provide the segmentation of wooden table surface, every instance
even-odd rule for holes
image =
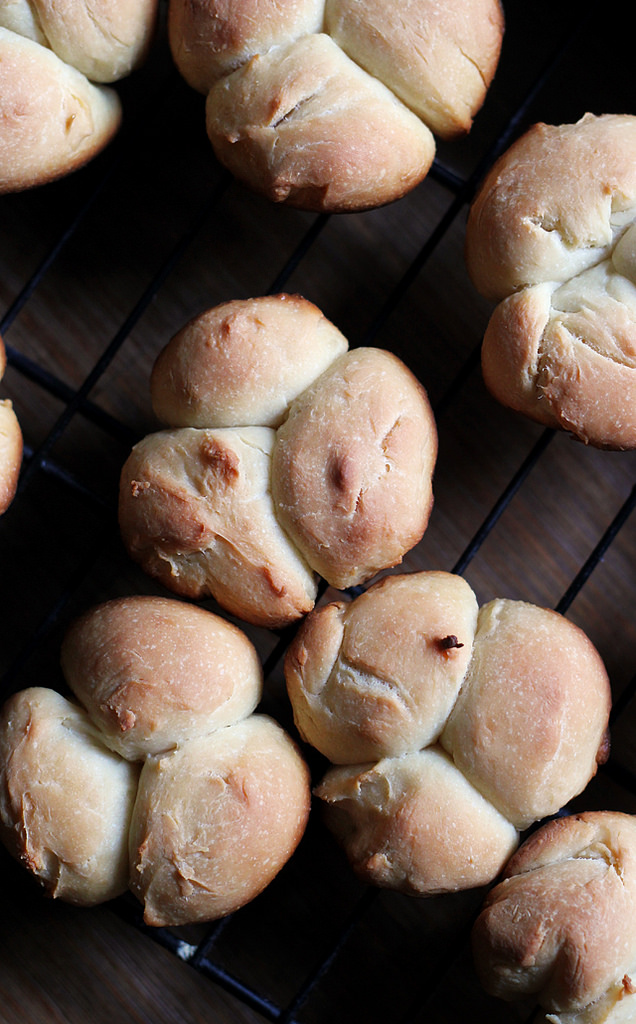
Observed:
[[[634,112],[632,45],[606,5],[600,26],[574,2],[504,3],[508,25],[499,73],[469,139],[440,147],[438,170],[408,197],[379,211],[327,218],[273,206],[237,187],[217,166],[205,137],[202,98],[192,93],[172,70],[163,32],[147,67],[120,86],[126,121],[119,139],[90,166],[57,184],[0,199],[0,329],[9,351],[9,367],[0,388],[14,403],[28,445],[19,495],[0,523],[3,693],[31,684],[63,686],[58,661],[60,638],[73,615],[99,600],[124,594],[161,592],[124,555],[116,529],[115,506],[119,470],[132,442],[156,427],[149,403],[148,378],[156,353],[190,317],[217,302],[282,290],[301,293],[319,305],[354,344],[372,343],[396,351],[425,384],[438,417],[440,448],[431,526],[402,568],[461,569],[482,603],[500,595],[560,608],[589,634],[609,668],[616,709],[611,762],[573,806],[636,810],[633,685],[636,650],[635,517],[631,514],[636,455],[601,452],[549,433],[499,407],[484,389],[476,356],[491,307],[474,292],[466,276],[462,251],[467,199],[503,133],[509,139],[533,121],[571,122],[586,112]],[[18,865],[1,850],[0,1019],[5,1022],[181,1023],[285,1019],[285,1007],[300,999],[290,1016],[301,1021],[343,1021],[509,1022],[527,1019],[531,1007],[507,1007],[483,996],[473,976],[466,938],[483,892],[422,901],[362,888],[314,814],[297,854],[268,891],[212,934],[204,965],[186,962],[202,931],[161,938],[140,928],[130,900],[86,911],[47,901]],[[289,725],[280,658],[284,638],[247,626],[267,666],[265,707]],[[550,63],[563,38],[570,42],[556,64]],[[320,981],[298,996],[320,966]]]

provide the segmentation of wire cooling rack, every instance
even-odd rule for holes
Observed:
[[[466,210],[481,176],[500,152],[533,121],[572,122],[586,111],[632,113],[634,99],[628,39],[615,38],[611,3],[598,24],[598,6],[537,0],[533,5],[505,3],[507,26],[500,69],[468,139],[440,147],[431,175],[411,195],[379,211],[330,217],[275,207],[239,188],[215,162],[204,134],[202,99],[189,90],[171,67],[163,31],[147,68],[120,85],[126,120],[118,141],[84,170],[53,185],[0,200],[0,328],[9,357],[1,395],[12,398],[25,436],[25,458],[16,500],[0,522],[0,561],[3,584],[2,697],[34,681],[64,689],[58,665],[59,640],[73,616],[98,600],[125,594],[161,592],[127,560],[120,543],[115,514],[118,472],[132,444],[155,427],[147,392],[151,363],[170,336],[194,314],[225,299],[285,291],[303,293],[340,327],[353,345],[372,344],[394,350],[427,386],[438,422],[440,445],[432,522],[421,544],[406,557],[402,569],[443,568],[465,575],[482,603],[498,595],[554,607],[584,628],[606,661],[613,688],[612,756],[573,808],[636,809],[634,674],[636,648],[634,551],[635,455],[594,451],[497,407],[482,387],[478,350],[490,309],[467,281],[462,250]],[[241,1020],[398,1022],[487,1020],[492,1024],[531,1019],[534,1007],[501,1005],[482,994],[470,969],[469,934],[483,891],[419,901],[360,885],[315,813],[297,853],[270,887],[249,906],[211,927],[148,929],[132,896],[114,902],[112,910],[231,996]],[[265,662],[266,689],[263,706],[293,733],[281,665],[290,634],[245,627]],[[315,753],[304,751],[317,778],[323,767]]]

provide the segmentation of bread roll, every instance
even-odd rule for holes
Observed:
[[[470,208],[465,239],[466,264],[473,282],[482,295],[496,302],[525,287],[545,282],[564,283],[590,267],[610,258],[614,247],[636,216],[636,116],[624,114],[587,115],[574,124],[557,125],[535,124],[501,155],[483,181]]]
[[[599,811],[569,816],[551,821],[527,840],[508,863],[502,880],[488,896],[473,929],[473,947],[476,970],[486,990],[504,999],[535,997],[547,1013],[544,1019],[559,1024],[595,1024],[633,1020],[636,964],[636,818],[623,813]]]
[[[290,644],[285,659],[285,678],[299,734],[334,763],[360,763],[398,755],[427,746],[438,739],[458,695],[471,657],[477,618],[477,603],[474,593],[461,577],[441,571],[404,576],[387,576],[352,602],[330,602],[307,617]]]
[[[230,613],[268,627],[281,626],[302,616],[313,606],[318,588],[313,574],[283,531],[274,513],[270,488],[273,431],[262,426],[239,429],[199,430],[192,428],[150,434],[135,446],[121,472],[119,521],[128,553],[149,573],[178,594],[197,599],[212,595]]]
[[[206,103],[206,130],[217,157],[239,181],[273,201],[312,210],[347,211],[371,208],[399,198],[418,184],[428,172],[435,155],[435,141],[429,129],[381,83],[362,70],[325,34],[314,34],[256,56],[211,87]]]
[[[318,574],[338,589],[354,585],[397,563],[419,541],[427,525],[432,505],[432,477],[438,449],[435,420],[424,388],[398,358],[385,350],[363,347],[350,352],[345,337],[313,304],[298,296],[280,295],[226,302],[189,322],[159,354],[152,373],[151,390],[156,413],[170,422],[197,424],[150,434],[134,447],[121,473],[118,520],[127,551],[149,573],[178,594],[195,599],[212,595],[226,610],[254,624],[278,628],[298,620],[315,605]]]
[[[499,4],[481,0],[447,0],[442,4],[428,0],[403,0],[399,5],[385,0],[326,0],[326,30],[350,57],[390,88],[435,134],[445,139],[469,132],[475,114],[481,107],[497,67],[504,28],[503,12]]]
[[[430,896],[484,885],[498,874],[518,843],[518,834],[510,822],[476,791],[440,748],[433,747],[378,761],[372,765],[341,766],[330,769],[316,789],[316,795],[325,803],[325,819],[343,846],[355,873],[368,883],[402,892],[411,896]]]
[[[156,359],[151,376],[151,393],[154,411],[161,421],[172,426],[217,427],[257,425],[277,428],[288,413],[290,403],[323,372],[335,358],[348,350],[348,341],[314,304],[299,296],[281,294],[225,302],[195,317],[172,338]]]
[[[481,607],[466,680],[441,736],[441,743],[467,778],[522,831],[533,822],[558,811],[567,801],[582,791],[607,755],[607,728],[611,696],[606,670],[596,649],[583,631],[558,613],[523,602],[497,599]]]
[[[168,37],[173,59],[182,76],[191,87],[206,95],[216,81],[251,59],[254,55],[265,53],[272,47],[321,30],[324,14],[324,0],[287,0],[274,4],[260,0],[245,0],[231,5],[219,0],[171,0],[168,12]]]
[[[30,870],[50,895],[78,905],[90,905],[111,899],[125,891],[128,884],[127,835],[137,788],[138,768],[107,750],[87,713],[54,691],[33,686],[6,701],[0,717],[0,834],[9,851]]]
[[[52,896],[87,905],[110,899],[130,888],[142,901],[147,924],[185,924],[220,917],[247,903],[271,881],[293,853],[306,827],[311,798],[308,769],[295,744],[272,718],[252,713],[261,692],[262,671],[251,642],[235,627],[207,611],[169,599],[141,596],[115,599],[92,608],[72,624],[63,640],[62,668],[85,707],[79,706],[52,690],[32,687],[8,699],[0,715],[0,840],[40,880]]]
[[[479,292],[499,303],[492,313],[482,345],[482,367],[486,386],[501,403],[552,428],[563,429],[582,442],[611,450],[634,449],[636,440],[636,117],[629,115],[586,115],[573,125],[535,125],[502,155],[485,179],[469,212],[465,248],[468,270]]]
[[[309,811],[308,772],[292,741],[272,719],[254,714],[242,722],[215,732],[211,737],[195,739],[170,753],[149,757],[143,766],[130,836],[131,888],[144,906],[144,920],[150,925],[176,925],[226,916],[252,899],[271,881],[291,855],[303,834]]]
[[[500,0],[457,0],[441,5],[435,0],[408,0],[397,5],[391,0],[288,0],[274,4],[248,0],[229,5],[221,0],[170,0],[168,23],[170,46],[177,67],[190,86],[207,95],[205,127],[217,157],[241,182],[270,199],[311,210],[334,212],[368,209],[400,198],[426,176],[435,156],[434,132],[446,138],[468,131],[485,97],[499,59],[504,26]]]
[[[53,51],[61,60],[77,69],[93,82],[107,83],[116,81],[128,74],[144,60],[154,34],[158,5],[157,0],[57,0],[6,0],[0,7],[0,25],[21,33]]]
[[[61,60],[55,53],[36,42],[0,26],[0,124],[2,128],[0,151],[0,193],[14,192],[51,181],[76,169],[95,156],[112,138],[121,123],[121,108],[118,96],[110,89],[92,84],[83,74]]]
[[[18,483],[22,460],[23,450],[23,441],[19,422],[13,408],[11,400],[0,400],[0,515],[6,511],[14,498]],[[6,366],[6,353],[3,341],[0,336],[0,381],[4,374]]]
[[[430,891],[449,890],[491,882],[510,853],[512,838],[535,821],[553,813],[582,791],[608,753],[609,681],[600,656],[584,633],[558,613],[523,602],[497,599],[478,609],[476,597],[463,579],[440,571],[388,576],[348,603],[333,602],[311,612],[289,648],[284,667],[289,696],[299,733],[341,769],[330,769],[315,793],[332,808],[326,816],[357,868],[377,884],[428,894],[426,862],[441,865],[431,873]],[[454,835],[452,850],[429,849],[438,829]],[[404,865],[410,865],[420,881],[403,883]],[[435,759],[419,756],[434,749]],[[484,862],[472,862],[481,849]]]
[[[218,616],[199,607],[161,597],[136,596],[109,601],[91,609],[74,622],[65,635],[61,650],[61,664],[67,682],[101,731],[105,744],[129,760],[142,760],[147,754],[158,754],[246,717],[254,711],[262,693],[262,668],[254,647],[242,631]]]
[[[482,367],[484,380],[491,393],[503,404],[551,428],[565,430],[582,442],[610,450],[632,450],[636,445],[636,272],[632,281],[616,270],[613,261],[607,260],[558,287],[546,283],[526,288],[502,301],[494,310],[483,338]]]
[[[340,357],[292,403],[289,415],[277,432],[272,458],[272,492],[277,518],[312,568],[333,586],[342,589],[365,582],[382,569],[396,565],[421,538],[427,526],[433,502],[432,476],[437,454],[437,433],[433,414],[424,389],[397,356],[381,349],[359,348]]]

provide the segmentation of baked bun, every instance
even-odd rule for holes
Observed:
[[[424,389],[401,361],[384,350],[365,348],[349,351],[343,335],[303,298],[281,295],[229,302],[191,321],[158,356],[151,380],[154,409],[180,422],[197,424],[150,434],[134,447],[121,473],[119,519],[123,540],[130,555],[171,590],[194,599],[212,595],[225,609],[252,623],[279,628],[302,617],[315,605],[318,574],[337,588],[360,584],[381,569],[397,564],[423,535],[432,507],[432,477],[437,451],[437,435],[433,414]]]
[[[0,151],[0,193],[15,192],[51,181],[75,170],[94,157],[111,139],[121,123],[121,106],[118,96],[110,89],[92,84],[85,76],[41,44],[0,27],[0,121],[2,128]]]
[[[110,600],[91,609],[70,625],[61,645],[61,666],[68,684],[102,733],[102,739],[110,748],[129,760],[138,761],[233,723],[251,714],[260,700],[262,688],[262,667],[254,648],[241,630],[206,610],[167,598],[138,596]]]
[[[269,883],[292,854],[303,833],[310,807],[309,772],[294,743],[272,719],[253,713],[262,692],[262,670],[252,643],[238,628],[208,611],[167,598],[139,596],[117,599],[92,608],[69,628],[62,645],[62,669],[81,706],[44,687],[23,691],[6,702],[0,726],[0,817],[3,839],[10,852],[24,862],[54,896],[86,904],[102,902],[130,888],[142,902],[147,924],[181,924],[224,916],[250,900]]]
[[[308,777],[298,754],[285,732],[269,717],[253,714],[241,722],[218,730],[212,736],[196,739],[165,754],[149,757],[143,766],[130,836],[131,888],[145,906],[145,922],[154,925],[175,925],[223,917],[255,897],[283,867],[303,834],[308,810]]]
[[[629,449],[636,447],[636,140],[636,117],[629,115],[586,115],[574,125],[535,125],[501,156],[485,179],[471,207],[466,230],[466,260],[471,279],[482,294],[496,303],[481,346],[484,381],[498,401],[549,427],[566,430],[581,441],[600,448]]]
[[[314,304],[299,296],[280,294],[250,300],[232,300],[220,304],[194,318],[175,335],[158,356],[152,369],[150,385],[153,408],[159,420],[175,427],[225,427],[255,425],[277,428],[287,416],[290,404],[340,355],[348,350],[348,341]]]
[[[114,82],[127,75],[142,63],[146,56],[154,34],[157,12],[157,0],[101,0],[97,3],[83,0],[11,0],[0,7],[0,26],[8,28],[30,38],[53,51],[62,61],[74,67],[92,81],[102,83]]]
[[[259,626],[280,627],[304,615],[313,607],[318,589],[316,577],[280,526],[273,508],[271,493],[271,455],[275,440],[275,431],[261,426],[213,430],[185,428],[148,435],[134,447],[122,470],[119,506],[119,524],[128,553],[145,571],[175,593],[197,600],[212,596],[228,612]]]
[[[139,65],[145,57],[154,33],[157,16],[157,0],[101,0],[96,4],[81,0],[13,0],[0,6],[0,193],[15,192],[48,183],[78,169],[103,149],[118,130],[123,115],[117,92],[101,84],[117,81]]]
[[[127,837],[137,786],[139,767],[122,759],[103,746],[98,731],[84,710],[51,689],[34,686],[15,695],[5,703],[0,720],[0,834],[8,850],[36,876],[49,895],[80,905],[91,905],[113,898],[126,890],[128,883]]]
[[[493,880],[514,848],[520,831],[557,810],[582,790],[608,753],[609,681],[599,654],[582,631],[558,613],[523,602],[498,599],[480,607],[466,581],[448,572],[426,572],[385,577],[351,602],[331,602],[311,612],[288,648],[284,666],[287,687],[299,735],[339,767],[330,767],[315,793],[325,802],[326,818],[342,841],[355,868],[366,880],[419,895],[464,888],[472,877],[477,885]],[[441,833],[456,836],[444,862],[439,820],[446,821]],[[475,850],[483,850],[483,862],[471,863]],[[426,863],[437,865],[428,876]]]
[[[272,200],[312,210],[340,211],[365,209],[395,200],[417,185],[428,172],[435,155],[434,133],[446,139],[469,131],[496,70],[503,36],[503,15],[499,0],[455,0],[442,6],[430,0],[411,0],[398,6],[388,0],[305,0],[272,5],[250,0],[230,7],[216,0],[170,0],[168,24],[169,41],[176,66],[187,82],[206,96],[206,127],[217,158],[243,183]]]
[[[370,884],[417,896],[431,896],[485,885],[495,877],[518,844],[518,833],[512,824],[470,784],[439,746],[434,746],[381,760],[372,764],[339,766],[329,770],[314,792],[324,803],[327,821],[334,835],[342,845],[357,876]]]
[[[23,450],[23,441],[19,422],[9,399],[0,400],[0,515],[6,511],[15,496],[21,467]],[[3,341],[0,336],[0,380],[2,379],[6,366],[6,353]]]
[[[536,998],[553,1024],[627,1024],[636,1013],[636,852],[636,817],[623,813],[599,810],[556,819],[536,831],[512,857],[499,884],[490,892],[474,925],[472,939],[476,970],[484,987],[492,994],[507,1000],[530,997]]]

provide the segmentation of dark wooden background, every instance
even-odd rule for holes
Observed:
[[[231,182],[216,164],[204,134],[203,103],[173,73],[163,31],[147,68],[120,85],[126,122],[118,140],[92,164],[68,179],[27,193],[0,198],[0,326],[11,360],[0,394],[13,400],[28,446],[18,498],[0,523],[1,633],[0,656],[4,692],[34,684],[63,687],[58,661],[60,638],[73,615],[100,599],[157,590],[124,556],[114,516],[119,470],[133,441],[155,428],[148,395],[149,370],[159,349],[192,315],[221,301],[279,290],[299,292],[318,304],[354,344],[369,343],[395,350],[426,385],[438,416],[440,447],[431,527],[403,567],[462,571],[482,602],[501,595],[560,608],[590,635],[609,668],[615,703],[612,760],[573,807],[636,810],[633,686],[636,652],[633,495],[635,454],[599,452],[548,432],[500,408],[484,390],[476,357],[490,308],[471,288],[461,253],[467,205],[475,182],[500,145],[537,120],[564,123],[586,112],[635,112],[632,48],[615,7],[543,0],[522,4],[504,4],[508,23],[499,73],[469,139],[440,147],[438,167],[419,188],[399,202],[374,212],[325,218],[269,205]],[[84,911],[48,901],[4,851],[0,851],[0,1020],[7,1022],[105,1022],[168,1024],[218,1021],[255,1023],[274,1018],[335,1024],[353,1019],[459,1024],[469,1020],[500,1024],[527,1019],[532,1007],[509,1007],[484,997],[474,979],[466,940],[483,892],[423,901],[362,889],[314,814],[299,851],[269,890],[213,934],[202,964],[184,962],[202,938],[202,930],[159,937],[139,928],[134,900]],[[267,666],[265,708],[290,726],[280,664],[286,638],[247,627]],[[332,954],[317,983],[300,999],[303,986]],[[226,986],[213,978],[222,968],[230,978]]]

